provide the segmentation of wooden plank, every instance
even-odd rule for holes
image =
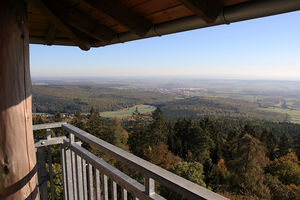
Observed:
[[[95,176],[96,190],[96,200],[101,200],[101,187],[100,178],[100,174],[98,169],[95,169]]]
[[[47,0],[49,1],[43,0],[36,0],[35,3],[37,5],[50,17],[57,26],[65,32],[71,40],[83,50],[89,50],[91,46],[87,41],[87,39],[81,34],[77,31],[72,28],[66,21],[66,16],[62,16],[66,14],[65,12],[66,10],[62,7],[64,6],[56,3],[58,2],[51,0]]]
[[[149,31],[152,25],[151,22],[138,15],[130,10],[119,1],[117,0],[83,0],[87,3],[92,6],[96,9],[99,10],[117,21],[126,27],[131,31],[136,34],[142,37]]]
[[[52,45],[54,40],[55,40],[56,32],[57,28],[55,24],[53,23],[51,23],[47,33],[46,36],[45,41],[47,45]]]
[[[72,200],[74,199],[73,184],[74,184],[73,181],[72,176],[73,178],[72,169],[71,153],[70,149],[68,149],[66,145],[64,146],[63,144],[63,146],[65,149],[65,157],[66,173],[66,181],[67,188],[64,189],[67,189],[67,193],[68,197],[67,199]]]
[[[50,129],[54,128],[58,128],[62,127],[63,124],[68,124],[65,122],[57,122],[55,123],[51,123],[41,124],[33,125],[33,131],[39,130]]]
[[[21,0],[11,0],[7,1],[1,1],[0,12],[0,45],[1,43],[0,53],[0,137],[0,200],[28,199],[32,200],[38,198],[37,192],[36,175],[37,170],[36,159],[32,129],[32,111],[31,100],[32,94],[29,61],[29,39],[27,13],[26,7],[26,2]]]
[[[87,200],[88,200],[88,196],[87,181],[87,165],[85,160],[83,159],[82,159],[83,179],[84,196],[84,199]]]
[[[39,162],[37,163],[38,169],[38,180],[39,186],[40,198],[43,200],[48,198],[47,185],[47,173],[46,169],[45,152],[44,147],[39,147],[41,148],[37,148],[37,158]]]
[[[110,178],[111,184],[111,200],[117,200],[117,183],[111,179]]]
[[[62,146],[64,145],[60,145],[61,161],[62,171],[63,193],[63,198],[64,200],[68,200],[68,193],[67,189],[68,187],[67,182],[66,167],[65,151],[65,147]]]
[[[180,6],[176,6],[167,10],[162,11],[160,12],[154,13],[148,16],[145,17],[150,20],[155,24],[161,23],[169,21],[179,19],[177,18],[182,18],[188,16],[194,15],[195,14],[184,6],[182,5],[178,5]]]
[[[182,4],[176,0],[163,0],[165,1],[157,0],[151,0],[138,5],[137,5],[132,8],[131,9],[140,15],[143,16],[151,15],[151,14],[159,12],[168,10],[168,9]]]
[[[212,23],[215,21],[219,14],[222,10],[223,6],[221,2],[218,0],[177,0],[179,1],[188,8],[192,11],[198,16],[206,22],[208,23]]]
[[[108,42],[108,43],[114,38],[115,34],[116,33],[107,27],[99,24],[98,24],[84,15],[76,9],[69,9],[68,13],[68,17],[67,20],[69,24],[81,31],[98,40]]]
[[[89,198],[92,200],[94,199],[94,192],[93,188],[94,190],[93,177],[93,167],[89,162],[88,164],[88,182],[89,188],[88,186],[89,192]]]

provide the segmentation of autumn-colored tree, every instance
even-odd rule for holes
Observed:
[[[177,163],[181,161],[181,157],[180,159],[179,157],[174,155],[173,153],[168,150],[168,146],[167,145],[163,143],[159,143],[158,145],[151,147],[150,145],[145,151],[145,158],[150,161],[150,162],[159,166],[166,169],[171,169]]]
[[[225,163],[225,160],[221,158],[218,163],[213,165],[212,169],[209,174],[207,178],[208,180],[208,185],[216,191],[223,191],[228,188],[229,183],[228,181],[230,174]]]
[[[269,159],[265,155],[265,150],[259,141],[249,134],[245,134],[244,136],[236,141],[238,145],[237,150],[233,155],[233,159],[227,162],[228,168],[231,172],[231,176],[232,190],[239,193],[246,195],[253,196],[262,199],[268,199],[270,196],[270,192],[268,188],[264,184],[264,167],[269,163]]]
[[[118,147],[123,149],[124,150],[128,151],[129,149],[127,145],[128,136],[128,132],[123,128],[119,119],[115,118],[106,122],[102,136],[104,139],[105,140]]]
[[[300,184],[300,170],[299,161],[297,155],[293,152],[291,152],[286,155],[276,159],[268,166],[267,171],[268,172],[272,175],[278,178],[278,180],[282,182],[283,184],[288,185],[293,184],[299,186]]]
[[[298,184],[298,186],[294,184],[288,185],[283,184],[282,182],[278,180],[278,177],[270,175],[269,173],[265,175],[265,182],[271,192],[271,200],[299,200],[300,194],[300,187]]]

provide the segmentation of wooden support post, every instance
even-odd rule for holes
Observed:
[[[7,1],[1,1],[0,12],[0,200],[31,199],[38,199],[38,191],[36,183],[36,173],[37,169],[32,128],[31,91],[31,83],[29,67],[29,39],[26,1],[22,0],[11,0]]]

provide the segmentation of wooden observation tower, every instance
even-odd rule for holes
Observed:
[[[2,0],[0,7],[0,199],[6,200],[37,199],[38,195],[36,176],[37,170],[32,125],[31,96],[32,96],[29,60],[29,44],[60,45],[77,46],[83,50],[88,50],[92,47],[97,47],[168,34],[195,29],[224,24],[228,24],[244,20],[300,10],[300,0],[294,0]],[[209,40],[214,38],[206,38]]]

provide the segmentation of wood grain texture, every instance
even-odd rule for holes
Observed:
[[[152,25],[151,22],[145,19],[134,12],[130,10],[118,0],[84,0],[86,3],[98,10],[99,10],[120,23],[134,33],[142,37],[149,31]]]
[[[89,50],[91,46],[89,43],[87,38],[81,33],[75,30],[68,24],[66,19],[67,17],[66,9],[63,5],[58,2],[54,0],[44,1],[46,0],[36,0],[36,5],[46,13],[48,17],[52,19],[59,29],[63,30],[70,39],[83,50]]]
[[[223,6],[219,0],[177,0],[179,1],[198,16],[206,22],[209,23],[213,23],[216,19],[220,12],[222,11],[223,7]]]
[[[12,0],[8,1],[3,1],[0,7],[0,74],[0,200],[37,199],[36,174],[36,160],[32,130],[31,95],[31,83],[29,67],[29,38],[27,16],[25,1],[19,0]]]

